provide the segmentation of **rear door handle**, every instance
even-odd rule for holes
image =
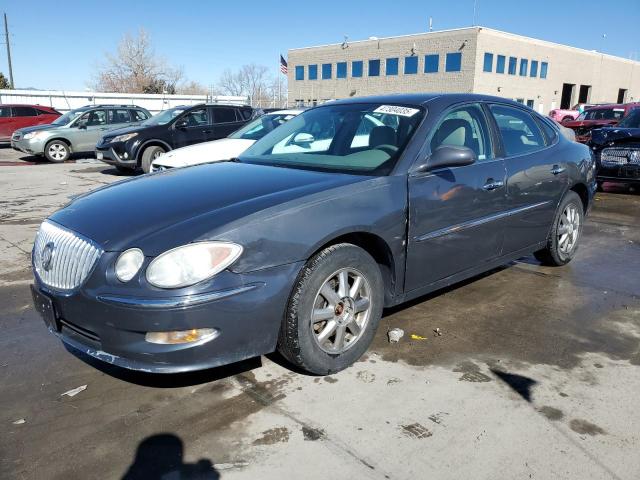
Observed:
[[[491,191],[500,188],[504,186],[504,182],[502,181],[495,181],[492,179],[488,179],[484,186],[483,185],[483,189],[487,191]]]
[[[566,170],[565,168],[558,165],[554,165],[551,170],[550,172],[554,175],[557,175],[565,171]]]

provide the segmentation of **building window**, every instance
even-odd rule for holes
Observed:
[[[425,55],[424,73],[437,73],[439,66],[439,54],[431,54],[429,55]]]
[[[377,60],[369,60],[368,65],[368,75],[371,77],[376,77],[380,75],[380,60],[376,59]]]
[[[412,56],[408,57],[405,57],[404,68],[404,74],[417,74],[418,68],[418,57],[416,56]]]
[[[332,66],[331,62],[326,64],[322,64],[322,79],[331,79],[332,77]]]
[[[398,64],[399,60],[396,56],[395,58],[387,58],[386,61],[386,75],[397,75],[398,73]]]
[[[497,58],[496,69],[496,73],[504,74],[505,68],[505,56],[501,55],[498,55]]]
[[[540,78],[544,79],[547,78],[548,63],[546,62],[541,62],[540,73]]]
[[[304,80],[304,66],[296,66],[295,69],[295,80]]]
[[[308,79],[311,80],[317,80],[318,76],[318,68],[317,64],[313,64],[308,66]]]
[[[353,61],[352,64],[352,77],[362,77],[363,75],[363,62],[361,61]]]
[[[509,57],[509,61],[508,72],[509,75],[515,75],[516,73],[517,59],[516,57]]]
[[[346,78],[347,76],[347,63],[345,62],[338,62],[337,64],[336,73],[336,77],[339,78]]]
[[[493,54],[491,53],[485,53],[484,56],[484,60],[483,71],[486,72],[492,72],[493,68]]]
[[[522,76],[527,76],[528,66],[528,60],[526,59],[522,59],[520,60],[520,64],[519,75]]]
[[[530,77],[537,77],[538,69],[538,61],[532,60],[531,63],[530,73]]]
[[[515,99],[515,101],[521,104],[524,104],[524,98],[519,98]]]
[[[534,101],[533,99],[529,99],[526,101],[526,105],[530,108],[534,108]]]
[[[456,72],[461,71],[461,65],[462,53],[458,52],[453,53],[446,53],[446,59],[445,72]]]

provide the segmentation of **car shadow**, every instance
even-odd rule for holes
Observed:
[[[138,444],[133,462],[122,477],[122,480],[161,480],[165,479],[194,480],[217,480],[221,476],[210,459],[200,459],[194,463],[184,463],[184,445],[182,440],[173,433],[161,433],[149,436]]]
[[[104,362],[64,344],[65,348],[72,354],[85,363],[110,376],[129,383],[152,388],[178,388],[203,384],[220,380],[253,370],[262,366],[261,357],[255,357],[242,361],[219,367],[190,372],[176,373],[151,373],[131,370]]]

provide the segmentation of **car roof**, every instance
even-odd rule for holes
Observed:
[[[12,104],[2,103],[1,105],[0,103],[0,107],[22,107],[41,108],[55,110],[54,107],[44,105],[36,104]]]
[[[337,104],[376,103],[406,104],[422,106],[436,99],[448,100],[450,104],[468,101],[487,101],[511,104],[515,106],[523,106],[522,104],[506,98],[480,94],[464,93],[415,93],[413,94],[396,94],[358,97],[354,97],[347,99],[336,100],[329,103],[330,105]]]
[[[640,106],[640,103],[634,102],[629,102],[631,103],[617,104],[612,103],[610,104],[602,104],[591,106],[584,111],[593,110],[609,109],[614,108],[622,109]]]

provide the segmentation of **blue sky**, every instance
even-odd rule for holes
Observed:
[[[84,90],[105,53],[114,50],[123,33],[143,27],[150,33],[157,52],[173,64],[182,67],[187,78],[208,85],[215,83],[222,70],[254,62],[272,67],[275,75],[279,53],[286,55],[287,49],[342,41],[345,34],[352,40],[421,32],[427,29],[429,16],[433,17],[434,30],[471,26],[473,19],[473,0],[403,0],[385,1],[371,0],[273,1],[198,1],[188,0],[120,1],[72,1],[13,0],[0,3],[9,18],[15,83],[17,87],[32,87],[44,89]],[[531,1],[477,0],[476,24],[542,39],[627,57],[631,54],[640,60],[640,0],[608,2],[584,0],[543,0]],[[0,70],[7,75],[7,61],[3,45],[0,51]]]

